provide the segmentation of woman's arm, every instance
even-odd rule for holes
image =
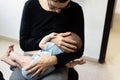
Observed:
[[[69,20],[71,20],[70,24],[72,24],[68,27],[69,31],[73,32],[79,36],[82,42],[82,46],[81,47],[78,51],[73,54],[67,54],[63,53],[59,54],[56,55],[57,59],[57,64],[58,66],[62,66],[71,61],[75,59],[79,58],[83,55],[84,49],[84,17],[82,9],[80,6],[76,6],[78,7],[71,10],[73,10],[70,15],[71,15],[71,19]]]
[[[20,46],[23,51],[29,51],[38,50],[41,48],[37,45],[39,45],[39,43],[44,36],[40,37],[35,38],[37,37],[35,36],[39,36],[42,34],[39,34],[37,30],[39,30],[38,28],[35,32],[34,29],[37,27],[33,27],[34,22],[33,19],[37,11],[34,4],[35,0],[28,0],[25,4],[23,10],[21,22],[20,29]],[[32,13],[35,12],[34,14]]]
[[[59,65],[64,66],[64,65],[72,60],[73,60],[82,56],[83,52],[83,50],[81,48],[83,47],[82,43],[83,45],[81,38],[80,40],[79,36],[75,36],[74,35],[75,39],[71,39],[65,38],[65,34],[67,36],[66,34],[67,34],[69,33],[64,33],[61,35],[61,38],[60,36],[55,38],[51,40],[53,42],[62,49],[65,53],[63,53],[56,55],[57,59],[57,65]],[[70,33],[72,36],[73,34],[74,33]],[[69,54],[70,53],[72,54]]]
[[[60,49],[67,53],[72,53],[76,52],[80,49],[82,45],[82,41],[80,37],[76,34],[72,32],[64,32],[66,33],[61,33],[56,36],[55,38],[51,39],[51,41],[57,45]]]

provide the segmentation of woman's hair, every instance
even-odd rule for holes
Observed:
[[[52,1],[64,3],[65,2],[69,0],[52,0]]]

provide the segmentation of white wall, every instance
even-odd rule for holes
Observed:
[[[83,8],[85,20],[85,47],[84,56],[87,56],[97,59],[99,58],[101,45],[102,38],[104,25],[106,12],[107,6],[107,4],[108,0],[75,0],[80,3]]]
[[[108,0],[74,0],[76,1],[82,5],[84,13],[85,21],[85,49],[84,56],[92,57],[93,58],[98,59],[99,57],[101,45],[101,43],[103,32],[104,23],[106,11],[107,3]],[[22,10],[24,3],[27,0],[1,0],[0,3],[0,35],[6,36],[11,38],[18,39],[19,33],[20,22],[21,18]]]
[[[120,14],[120,0],[116,0],[116,7],[115,5],[116,9],[115,7],[115,13]]]
[[[25,0],[0,0],[0,35],[16,39],[19,39],[19,31],[21,18],[22,12],[23,7]]]

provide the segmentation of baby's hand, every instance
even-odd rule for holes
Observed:
[[[45,49],[46,45],[47,42],[51,41],[51,39],[55,38],[57,34],[58,33],[53,33],[55,32],[51,33],[47,35],[39,42],[39,46],[41,49]]]
[[[51,39],[55,38],[58,33],[52,32],[54,33],[51,33],[48,35]]]

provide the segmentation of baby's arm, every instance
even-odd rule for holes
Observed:
[[[50,41],[51,39],[56,38],[54,37],[58,34],[57,33],[53,33],[55,32],[51,33],[48,35],[47,35],[40,41],[39,46],[41,49],[45,49],[46,45],[46,43]]]

